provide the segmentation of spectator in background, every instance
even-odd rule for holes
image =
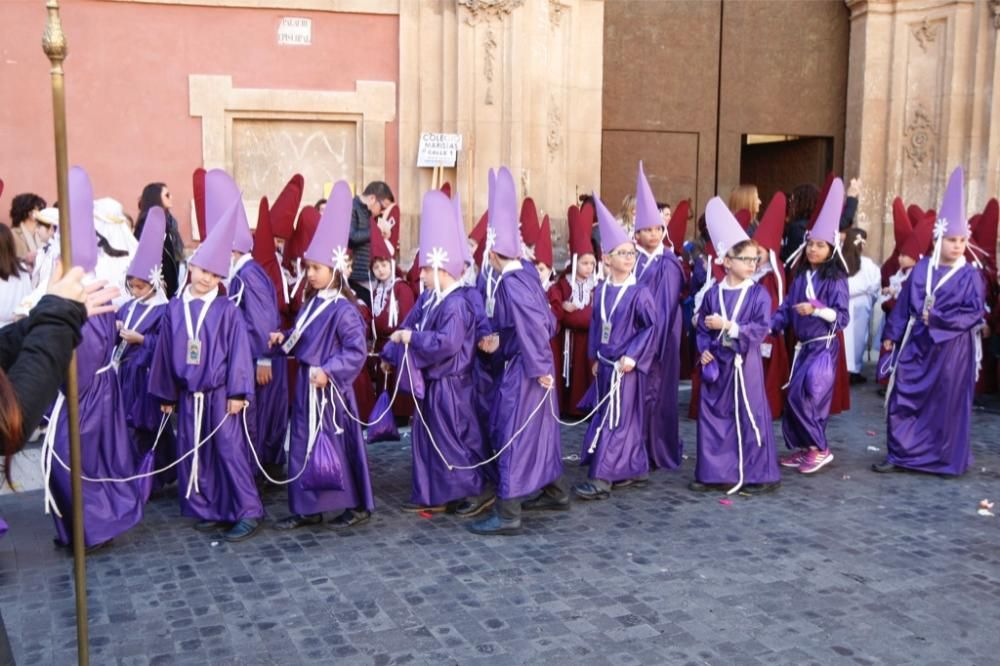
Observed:
[[[134,231],[135,238],[140,238],[149,209],[156,205],[164,209],[167,223],[163,251],[163,261],[162,268],[166,295],[168,299],[175,295],[179,287],[186,279],[184,245],[179,233],[177,222],[170,212],[171,204],[171,195],[167,186],[163,183],[158,182],[148,184],[143,190],[138,203],[139,211]]]
[[[29,269],[33,267],[37,251],[48,239],[39,239],[40,226],[35,217],[36,213],[47,207],[46,201],[34,193],[23,193],[15,196],[11,202],[10,217],[14,235],[17,257],[25,262]]]
[[[22,259],[17,256],[14,233],[5,225],[0,224],[0,329],[15,321],[15,308],[32,292],[31,272]]]
[[[370,256],[370,243],[372,218],[380,215],[383,209],[389,208],[395,201],[392,191],[386,183],[381,181],[373,181],[367,185],[362,194],[354,196],[350,229],[349,244],[353,260],[353,269],[349,279],[350,285],[359,298],[370,308],[371,304],[371,295],[367,288]],[[383,231],[384,237],[389,236]]]

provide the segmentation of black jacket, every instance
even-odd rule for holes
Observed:
[[[85,305],[50,295],[46,295],[32,308],[28,317],[0,329],[0,365],[6,373],[12,385],[22,413],[24,438],[38,427],[46,410],[52,405],[65,378],[73,350],[81,341],[81,328],[87,317]]]
[[[349,247],[352,252],[353,260],[352,272],[349,279],[353,282],[366,284],[368,280],[370,253],[371,223],[371,212],[361,197],[355,196],[353,200],[349,242]]]

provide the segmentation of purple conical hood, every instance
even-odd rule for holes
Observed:
[[[243,207],[239,198],[231,202],[229,209],[224,213],[208,231],[207,236],[189,260],[190,264],[221,277],[228,277],[232,261],[232,247],[238,221],[238,209]]]
[[[164,241],[166,234],[166,217],[163,209],[158,206],[153,206],[148,210],[138,247],[126,272],[127,277],[133,277],[147,281],[157,289],[162,288],[162,258]]]
[[[631,242],[622,227],[611,213],[606,207],[595,192],[593,195],[593,200],[596,206],[602,253],[606,255],[611,253],[618,247],[623,244]]]
[[[316,231],[308,248],[303,255],[305,260],[316,262],[346,274],[353,198],[350,187],[346,181],[340,180],[335,183],[323,211]]]
[[[521,242],[519,228],[519,214],[516,189],[511,172],[505,167],[501,167],[496,176],[496,181],[493,194],[491,198],[488,219],[488,224],[493,233],[492,251],[509,258],[516,258],[521,256]]]
[[[422,204],[419,234],[419,264],[421,268],[429,267],[442,269],[458,280],[464,272],[464,254],[462,246],[466,245],[464,233],[458,233],[455,211],[451,198],[439,190],[432,190],[425,193]]]
[[[935,236],[939,228],[944,237],[970,237],[970,231],[965,212],[964,185],[964,169],[960,166],[955,168],[950,177],[938,213]]]
[[[71,265],[82,267],[86,273],[92,273],[96,267],[98,252],[93,213],[94,209],[92,184],[83,167],[75,166],[70,169],[68,178],[71,252]]]
[[[209,234],[214,226],[228,211],[232,200],[240,200],[240,205],[237,211],[237,222],[233,250],[244,253],[252,251],[253,240],[245,210],[242,204],[242,194],[238,186],[228,173],[220,169],[213,169],[207,172],[205,179],[205,187],[206,229]]]
[[[642,162],[640,160],[636,189],[635,231],[664,226],[663,220],[657,207],[655,198],[645,175]]]
[[[839,246],[839,225],[844,202],[844,188],[843,181],[839,178],[834,178],[831,183],[825,200],[814,225],[808,234],[808,240],[821,240],[825,241],[835,248]]]
[[[750,239],[748,235],[720,197],[716,196],[708,202],[705,213],[707,229],[717,256],[721,258],[737,244]]]

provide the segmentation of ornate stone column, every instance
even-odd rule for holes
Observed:
[[[851,34],[846,127],[845,176],[859,175],[865,183],[859,209],[859,223],[869,231],[869,250],[878,257],[885,257],[892,251],[891,200],[896,196],[925,208],[937,208],[949,172],[960,163],[966,168],[969,212],[980,210],[988,198],[997,194],[1000,159],[1000,74],[998,70],[997,19],[1000,3],[993,0],[845,0],[851,12]]]
[[[461,133],[465,141],[455,169],[447,169],[444,176],[460,191],[468,225],[486,209],[488,167],[510,166],[519,184],[519,196],[531,195],[542,210],[550,214],[556,232],[564,237],[566,207],[579,192],[599,187],[601,148],[601,100],[603,84],[603,0],[414,0],[400,4],[400,200],[404,221],[403,251],[407,261],[416,242],[416,223],[422,193],[430,186],[431,170],[414,168],[421,131]]]

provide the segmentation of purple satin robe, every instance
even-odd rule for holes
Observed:
[[[671,251],[665,249],[662,253],[652,258],[640,252],[635,271],[639,284],[648,287],[654,303],[653,313],[655,318],[654,335],[651,342],[657,352],[646,378],[645,440],[653,468],[677,469],[682,463],[683,445],[679,432],[678,390],[680,378],[680,346],[682,326],[681,295],[685,287],[685,276],[679,260]]]
[[[646,411],[650,405],[646,383],[656,355],[656,317],[652,293],[643,285],[630,285],[615,308],[614,303],[623,287],[615,286],[606,280],[595,288],[588,344],[588,358],[599,363],[596,384],[596,400],[603,398],[610,389],[614,363],[625,355],[636,361],[635,370],[622,375],[620,390],[621,415],[617,425],[607,419],[610,401],[605,403],[590,421],[581,452],[581,465],[589,464],[589,478],[615,482],[644,477],[650,472],[652,461],[645,439]],[[602,303],[612,327],[608,343],[602,343]],[[597,444],[593,454],[588,453],[596,438]]]
[[[495,452],[513,440],[497,461],[498,483],[497,494],[500,499],[511,499],[529,496],[559,478],[562,473],[561,448],[559,426],[550,409],[554,395],[529,418],[544,398],[546,392],[537,379],[549,374],[555,379],[550,341],[556,330],[556,322],[536,271],[525,261],[522,269],[503,274],[496,296],[496,304],[492,321],[500,339],[500,345],[493,357],[504,368],[497,384],[491,419],[492,446]],[[512,437],[523,427],[517,437]]]
[[[439,304],[428,309],[427,298],[422,298],[419,316],[408,317],[401,328],[413,330],[409,349],[411,370],[424,375],[425,395],[418,405],[439,449],[451,465],[470,466],[489,458],[491,453],[481,433],[475,406],[475,386],[472,374],[473,359],[476,351],[478,318],[467,297],[468,288],[459,287]],[[489,476],[490,464],[474,470],[448,469],[437,452],[419,416],[415,415],[412,430],[413,485],[411,502],[424,506],[436,506],[482,493]],[[399,367],[403,347],[390,341],[384,351],[384,357]]]
[[[175,438],[171,426],[165,427],[157,443],[156,438],[163,416],[160,407],[160,401],[148,392],[149,375],[163,317],[167,309],[167,303],[151,305],[131,300],[116,312],[116,318],[124,326],[135,303],[128,326],[145,337],[142,343],[126,345],[117,370],[118,378],[129,435],[140,453],[148,452],[156,444],[152,469],[162,469],[177,459]],[[152,489],[156,490],[176,480],[176,468],[172,468],[153,477]],[[118,338],[115,344],[122,344],[122,340]]]
[[[793,306],[811,300],[806,296],[807,277],[804,271],[794,279],[782,304],[772,317],[771,329],[777,333],[791,325],[800,346],[798,350],[787,391],[786,408],[782,422],[782,430],[787,448],[806,448],[814,446],[823,451],[828,449],[825,429],[829,417],[840,351],[840,346],[836,337],[826,340],[821,338],[835,336],[836,330],[843,330],[849,322],[849,292],[846,278],[827,280],[813,275],[813,282],[818,303],[835,311],[836,319],[831,323],[815,315],[804,316],[797,313]]]
[[[929,260],[924,257],[912,271],[886,324],[884,339],[894,340],[898,355],[893,389],[888,401],[887,428],[888,461],[900,467],[939,474],[962,475],[973,461],[970,445],[971,412],[976,378],[976,339],[984,314],[985,290],[981,275],[974,266],[967,264],[941,284],[951,267],[942,265],[933,271],[934,298],[927,325],[922,321]],[[899,349],[908,323],[912,319],[912,329],[905,345]]]
[[[320,368],[337,388],[347,407],[355,417],[366,419],[368,415],[359,415],[353,385],[367,359],[365,324],[355,304],[344,297],[328,305],[304,331],[291,353],[298,361],[289,445],[288,475],[292,477],[298,475],[304,463],[309,439],[309,392],[315,392],[317,404],[321,402],[322,392],[310,383],[310,370],[314,367]],[[292,513],[302,515],[351,509],[373,511],[374,503],[366,448],[361,425],[344,414],[344,403],[327,387],[326,392],[330,403],[323,415],[321,430],[329,439],[342,465],[344,486],[342,490],[306,490],[298,480],[288,485],[289,506]],[[300,311],[296,322],[307,320],[325,301],[316,295]]]
[[[80,431],[82,475],[92,478],[124,478],[137,474],[140,458],[128,435],[124,404],[114,370],[109,364],[117,336],[114,314],[108,313],[87,319],[82,329],[82,341],[77,350]],[[142,520],[145,497],[140,480],[124,483],[83,481],[84,540],[87,547],[105,542],[125,532]],[[70,474],[54,459],[49,482],[53,497],[63,517],[53,515],[58,541],[69,545],[72,535],[72,514]],[[65,404],[49,427],[55,429],[54,449],[60,458],[69,466],[69,434],[67,409]]]
[[[193,455],[178,465],[178,492],[182,515],[208,521],[236,522],[242,519],[262,518],[264,511],[254,480],[256,469],[244,430],[243,414],[227,417],[227,399],[239,397],[253,399],[254,372],[245,323],[237,307],[223,296],[217,296],[208,306],[209,310],[197,337],[201,344],[201,363],[196,365],[187,364],[188,339],[182,297],[171,299],[164,316],[150,374],[149,391],[164,404],[175,404],[178,424],[177,448],[179,457],[195,448],[195,393],[204,394],[204,408],[200,436],[203,440],[219,425],[219,430],[198,449],[198,490],[185,498],[193,466]],[[206,302],[195,298],[189,305],[194,327]]]
[[[749,288],[735,320],[739,328],[736,338],[720,337],[720,331],[707,329],[703,321],[711,314],[721,315],[719,286],[713,286],[705,295],[698,314],[696,336],[699,357],[706,350],[712,352],[720,375],[713,383],[702,380],[699,403],[695,479],[704,484],[737,484],[740,479],[740,453],[742,449],[743,482],[748,485],[780,482],[780,474],[763,369],[760,345],[768,333],[771,301],[766,289],[758,284]],[[740,293],[740,289],[723,289],[726,311],[731,321]],[[735,394],[736,361],[737,353],[743,357],[742,372],[746,396],[745,402],[741,391],[738,400]],[[759,443],[753,424],[760,433]],[[737,414],[740,430],[737,434]]]
[[[266,385],[255,384],[255,392],[248,411],[248,423],[251,436],[262,464],[277,465],[285,462],[284,445],[288,421],[288,371],[286,358],[268,347],[269,334],[280,329],[280,321],[276,292],[268,275],[256,261],[252,260],[242,266],[230,283],[230,298],[238,305],[246,323],[251,353],[255,364],[271,362],[272,380]]]

